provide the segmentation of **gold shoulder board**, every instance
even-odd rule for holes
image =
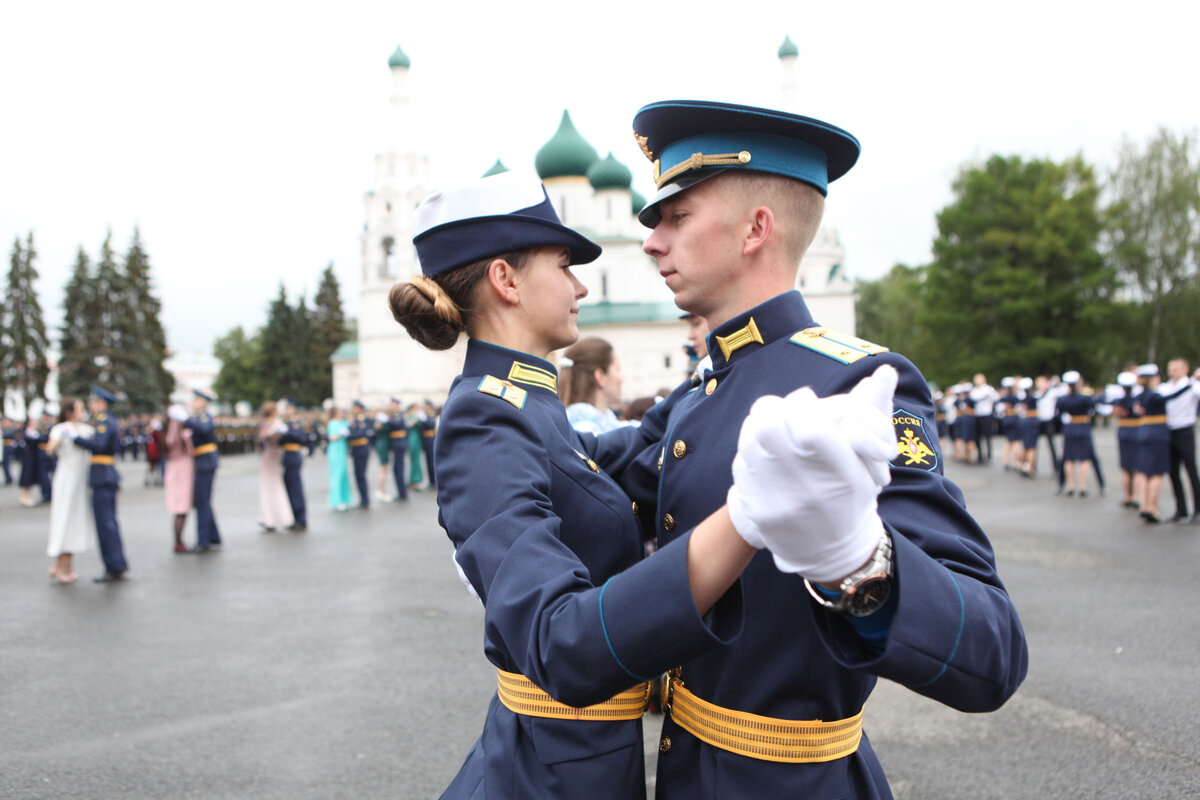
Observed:
[[[505,400],[518,409],[522,409],[527,399],[527,391],[515,386],[511,382],[500,379],[490,375],[485,375],[478,386],[479,392],[491,395]]]
[[[890,352],[887,348],[853,336],[821,327],[814,327],[799,331],[790,338],[791,342],[845,364],[851,364],[867,356]]]

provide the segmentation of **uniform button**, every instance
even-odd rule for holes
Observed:
[[[665,447],[660,453],[660,455],[657,461],[657,467],[658,471],[661,471],[663,463],[663,460],[665,452]]]
[[[592,471],[598,473],[599,469],[596,463],[592,460],[588,458],[587,464]]]
[[[668,753],[670,750],[672,745],[671,740],[669,736],[663,736],[660,741],[659,747],[660,753]]]
[[[663,526],[665,530],[669,532],[674,530],[675,525],[675,521],[673,516],[669,513],[663,515]]]
[[[706,383],[705,390],[706,395],[711,395],[715,390],[717,386],[717,379],[713,378]]]
[[[673,454],[678,459],[682,459],[687,453],[687,444],[682,440],[676,440],[673,445]]]
[[[638,505],[635,500],[632,503],[632,510],[635,515],[638,513]]]

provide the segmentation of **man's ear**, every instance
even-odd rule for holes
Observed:
[[[508,262],[500,257],[492,260],[488,267],[487,274],[488,283],[496,294],[503,302],[513,305],[518,305],[520,301],[520,295],[517,280],[516,282],[517,270]]]
[[[743,255],[750,255],[759,252],[776,233],[776,228],[773,210],[767,206],[757,206],[751,210],[750,226],[743,244]]]

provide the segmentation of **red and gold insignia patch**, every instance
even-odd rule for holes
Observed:
[[[898,408],[893,414],[892,420],[897,436],[897,455],[891,462],[893,466],[908,467],[929,470],[935,469],[939,463],[936,451],[930,446],[925,432],[926,426],[922,417]]]

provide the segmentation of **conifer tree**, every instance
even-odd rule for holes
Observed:
[[[168,353],[165,333],[161,320],[161,302],[154,296],[150,271],[149,258],[142,245],[139,229],[135,228],[132,240],[124,260],[124,299],[122,355],[127,364],[128,373],[125,377],[125,390],[134,411],[142,413],[164,408],[174,387],[174,378],[164,366]]]
[[[332,366],[329,359],[336,350],[348,338],[347,323],[342,307],[339,285],[331,263],[324,269],[314,300],[314,307],[312,311],[312,333],[311,348],[314,374],[320,376],[314,388],[318,402],[332,395]]]
[[[241,326],[237,326],[214,343],[213,354],[222,364],[213,386],[222,401],[232,403],[245,400],[256,406],[268,397],[263,382],[263,373],[261,359],[261,333],[249,338]]]
[[[3,305],[0,311],[0,392],[14,391],[19,394],[26,404],[36,398],[44,399],[49,370],[46,353],[49,345],[35,284],[38,276],[34,263],[37,255],[31,231],[23,247],[19,237],[14,242]],[[0,404],[5,399],[0,395]]]
[[[289,304],[286,289],[281,281],[278,295],[269,306],[267,323],[260,333],[261,350],[262,384],[267,396],[260,399],[284,397],[295,391],[291,386],[295,368],[297,345],[293,338],[293,317],[295,313]]]
[[[94,293],[95,289],[89,257],[81,246],[64,292],[63,309],[63,321],[60,331],[60,355],[58,369],[58,387],[60,396],[86,397],[90,387],[99,380],[99,372],[94,359],[101,340],[101,330],[90,316],[95,309]]]
[[[97,334],[93,359],[97,368],[97,382],[112,393],[119,394],[124,391],[125,361],[119,353],[123,345],[121,338],[127,325],[119,319],[125,311],[124,281],[111,246],[111,230],[102,243],[96,269],[89,323],[96,326]]]

